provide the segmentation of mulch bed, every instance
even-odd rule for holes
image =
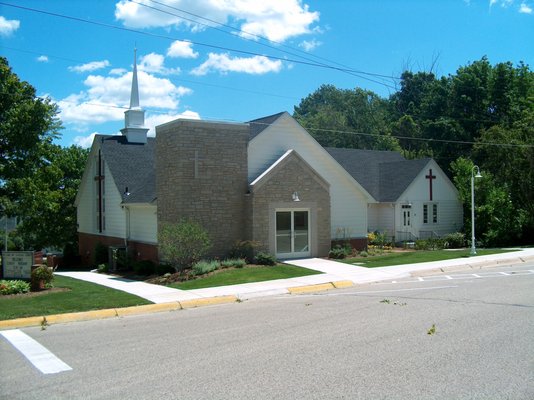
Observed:
[[[46,295],[51,293],[64,292],[72,290],[68,288],[51,288],[49,289],[42,290],[40,291],[23,293],[7,295],[2,295],[1,294],[0,299],[19,298],[28,297],[32,297]]]

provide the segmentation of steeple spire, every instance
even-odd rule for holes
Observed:
[[[136,62],[137,64],[136,49],[134,49],[134,58],[132,82],[130,101],[130,105],[129,109],[125,111],[125,128],[121,129],[121,133],[126,137],[128,142],[133,143],[147,143],[147,133],[149,129],[144,126],[145,111],[141,109],[139,102],[139,96],[137,72]]]
[[[136,67],[137,61],[136,53],[137,49],[135,47],[134,50],[134,55],[133,74],[131,92],[130,105],[130,109],[140,108],[139,101],[138,81],[137,74],[137,65]]]

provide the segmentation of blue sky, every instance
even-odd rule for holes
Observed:
[[[455,73],[458,67],[487,56],[492,64],[504,61],[534,63],[534,0],[224,0],[0,0],[0,54],[7,58],[16,75],[36,87],[38,95],[51,97],[59,106],[64,128],[59,144],[88,146],[94,133],[115,134],[123,127],[123,113],[129,102],[134,46],[137,50],[141,106],[146,110],[146,122],[149,127],[180,117],[242,122],[283,111],[293,112],[293,107],[322,84],[332,84],[341,88],[361,87],[385,96],[394,92],[402,70],[433,71],[439,76]]]

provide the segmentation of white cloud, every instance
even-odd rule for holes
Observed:
[[[87,90],[69,96],[56,102],[60,108],[60,117],[64,123],[74,125],[74,129],[86,127],[91,124],[123,120],[125,111],[129,105],[132,77],[132,72],[127,72],[122,75],[116,76],[89,75],[83,83],[87,86]],[[171,81],[165,78],[160,78],[143,71],[138,71],[138,77],[141,107],[146,108],[157,108],[171,110],[177,110],[179,103],[179,98],[193,92],[189,88],[174,85]]]
[[[20,26],[20,21],[16,20],[8,20],[4,17],[0,15],[0,36],[4,36],[5,37],[9,36],[17,30]]]
[[[45,55],[40,55],[42,56],[37,57],[37,61],[40,62],[46,63],[49,62],[49,58]]]
[[[263,56],[256,56],[248,58],[235,57],[233,58],[226,54],[221,54],[209,53],[208,60],[190,72],[194,75],[201,76],[213,71],[219,71],[220,73],[237,72],[260,75],[271,72],[279,72],[282,68],[282,62],[278,60],[273,61]]]
[[[141,58],[138,66],[139,70],[151,73],[155,73],[164,75],[175,74],[180,73],[180,68],[176,68],[174,69],[165,67],[164,64],[165,59],[164,56],[156,53],[149,53]]]
[[[199,54],[193,51],[192,47],[192,43],[185,41],[178,40],[173,42],[167,51],[167,56],[175,58],[197,58]]]
[[[314,39],[310,40],[312,41],[305,41],[307,40],[302,41],[299,45],[299,47],[303,48],[304,50],[308,52],[313,50],[317,47],[321,45],[322,43]]]
[[[79,146],[83,148],[90,148],[94,140],[95,135],[99,133],[95,132],[87,136],[78,136],[74,137],[73,142],[73,144]]]
[[[71,71],[78,72],[78,73],[89,72],[108,67],[110,64],[108,60],[104,60],[100,61],[93,61],[85,64],[69,67],[67,68]]]
[[[309,33],[312,25],[319,20],[319,13],[310,11],[308,6],[300,0],[195,0],[167,0],[166,4],[172,7],[188,10],[190,13],[203,16],[204,18],[225,23],[241,24],[240,29],[248,34],[264,36],[271,40],[278,41],[284,41],[291,37]],[[138,28],[183,26],[193,31],[203,29],[200,25],[174,15],[162,13],[127,0],[121,0],[116,4],[115,17],[126,26]],[[138,0],[141,3],[153,6],[149,0]],[[179,15],[176,10],[158,7],[172,12]],[[198,20],[205,25],[207,20]],[[185,17],[192,19],[191,14]]]
[[[111,75],[121,75],[127,73],[127,69],[121,68],[114,68],[109,71],[110,76]]]
[[[162,114],[150,114],[146,116],[145,122],[145,126],[149,128],[148,136],[155,136],[155,127],[162,124],[178,119],[193,119],[200,120],[200,115],[196,112],[188,110],[178,114],[174,113]]]
[[[525,3],[521,3],[519,10],[520,13],[531,14],[532,14],[533,10],[529,5]]]

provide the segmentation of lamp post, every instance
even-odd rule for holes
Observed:
[[[472,227],[471,248],[470,255],[472,256],[476,255],[475,234],[475,215],[474,184],[475,178],[481,178],[480,170],[478,166],[474,165],[471,172],[471,211]],[[476,175],[474,174],[476,169]]]

